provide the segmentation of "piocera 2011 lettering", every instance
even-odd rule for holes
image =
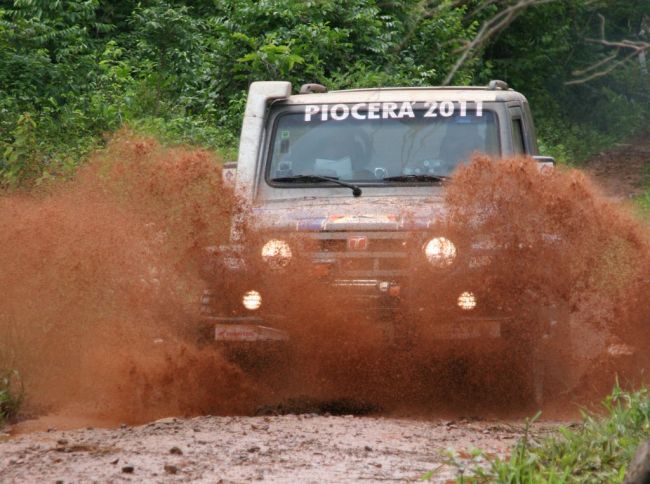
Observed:
[[[327,121],[340,121],[350,118],[361,120],[415,118],[421,112],[421,116],[425,118],[450,117],[456,114],[462,118],[471,115],[479,117],[483,116],[483,101],[460,101],[456,102],[448,101],[433,101],[422,103],[423,109],[419,109],[414,101],[396,102],[378,102],[347,104],[343,103],[315,105],[305,105],[304,119],[307,123],[314,120]],[[472,111],[467,111],[469,106]]]

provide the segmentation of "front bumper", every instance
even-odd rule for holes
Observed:
[[[248,342],[271,341],[287,341],[289,337],[288,333],[279,329],[265,326],[263,320],[259,318],[249,317],[229,318],[215,317],[206,318],[214,324],[214,337],[215,341],[231,342]]]
[[[453,321],[431,325],[426,332],[426,339],[436,341],[481,341],[502,339],[504,330],[509,321],[505,318],[462,318]],[[230,342],[290,341],[290,333],[266,324],[274,324],[261,318],[220,318],[209,318],[213,325],[215,341]],[[402,326],[408,326],[408,322],[402,322]]]
[[[460,260],[450,269],[437,271],[422,263],[419,245],[415,256],[409,255],[407,244],[415,244],[411,239],[405,240],[405,234],[387,232],[373,235],[370,241],[372,250],[366,252],[346,251],[344,245],[350,233],[315,234],[320,250],[283,271],[259,271],[254,263],[251,270],[242,270],[222,279],[229,282],[214,293],[219,309],[217,314],[223,317],[213,321],[214,337],[216,341],[285,341],[291,337],[284,329],[300,324],[303,319],[328,313],[332,307],[339,316],[343,307],[346,312],[341,318],[351,321],[375,322],[394,328],[393,335],[402,332],[411,336],[413,327],[419,327],[430,341],[464,341],[502,338],[509,331],[501,309],[488,304],[470,311],[459,308],[459,296],[479,290],[485,285],[482,276],[467,268],[467,260]],[[262,304],[259,310],[246,311],[242,306],[242,296],[253,290],[261,295]],[[295,306],[301,306],[300,315],[296,317],[290,310]]]

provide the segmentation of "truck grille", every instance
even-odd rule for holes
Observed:
[[[393,278],[404,274],[409,261],[409,247],[407,234],[400,232],[320,232],[310,234],[310,242],[313,259],[315,263],[332,264],[337,277],[354,278]],[[357,238],[365,241],[356,248],[349,245],[349,240]]]

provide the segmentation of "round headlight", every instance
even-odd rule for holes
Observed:
[[[261,251],[262,259],[273,268],[283,268],[288,265],[292,257],[292,252],[288,243],[283,240],[272,239],[265,243]]]
[[[464,310],[471,310],[475,308],[477,304],[477,300],[475,295],[471,292],[463,292],[458,298],[457,303],[460,308]]]
[[[450,240],[443,237],[436,237],[426,243],[423,249],[427,260],[434,266],[442,268],[450,266],[456,258],[457,252],[455,245]]]
[[[262,303],[262,299],[261,295],[258,291],[252,290],[247,292],[246,292],[242,298],[242,303],[245,308],[252,311],[260,308]]]

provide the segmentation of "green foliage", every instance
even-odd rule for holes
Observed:
[[[231,154],[236,145],[248,86],[254,80],[281,79],[291,81],[296,87],[306,82],[320,82],[333,89],[393,85],[415,86],[440,84],[459,57],[458,50],[477,35],[481,24],[509,2],[480,2],[476,0],[428,2],[417,0],[390,2],[375,0],[230,0],[203,3],[195,0],[56,0],[16,0],[3,2],[0,11],[0,162],[3,186],[29,185],[51,176],[66,176],[89,151],[104,144],[105,134],[126,125],[173,143],[199,144]],[[649,80],[636,65],[625,66],[594,82],[573,86],[566,85],[576,72],[609,56],[610,50],[584,41],[599,34],[598,13],[606,17],[608,37],[637,39],[642,15],[650,15],[650,5],[644,0],[627,2],[571,0],[564,2],[549,2],[528,9],[501,34],[474,51],[452,79],[455,84],[483,84],[492,78],[503,78],[530,98],[545,151],[563,160],[582,158],[643,126],[650,111]],[[25,146],[27,124],[34,146]]]
[[[644,219],[650,222],[650,159],[646,159],[644,165],[644,179],[645,191],[635,200],[638,208],[639,215]]]
[[[12,141],[4,147],[3,158],[4,163],[0,167],[0,179],[3,185],[14,187],[31,182],[41,175],[41,168],[38,162],[40,157],[35,132],[36,125],[29,114],[25,114],[18,118],[15,129],[12,134]]]
[[[606,20],[606,36],[613,40],[624,38],[631,40],[637,40],[643,17],[650,14],[650,4],[644,0],[633,0],[625,3],[609,1],[597,2],[586,2],[582,0],[569,0],[564,2],[552,2],[529,9],[502,34],[486,51],[485,55],[489,60],[491,68],[479,76],[486,81],[485,74],[506,79],[514,88],[525,93],[531,102],[538,126],[539,135],[547,152],[563,160],[581,160],[644,127],[650,112],[650,99],[646,94],[650,85],[650,76],[644,75],[637,63],[629,63],[616,68],[608,75],[585,83],[566,84],[578,78],[580,72],[596,64],[612,54],[613,50],[589,42],[584,39],[600,37],[600,13]]]
[[[494,459],[487,468],[483,466],[473,469],[471,481],[480,482],[522,483],[605,482],[622,482],[627,466],[640,442],[647,438],[650,432],[650,396],[645,388],[634,392],[625,392],[617,385],[603,403],[606,416],[602,417],[587,413],[583,413],[583,422],[577,430],[562,427],[556,434],[537,444],[528,439],[528,432],[518,444],[508,459]]]
[[[151,2],[83,0],[56,1],[16,0],[0,12],[0,141],[5,146],[21,145],[19,123],[27,112],[38,144],[30,155],[30,176],[6,175],[11,186],[49,172],[48,164],[66,164],[68,159],[79,159],[102,142],[102,134],[126,124],[169,141],[194,143],[227,150],[235,146],[249,82],[262,79],[287,79],[298,85],[306,81],[319,81],[334,87],[391,84],[429,84],[439,82],[453,60],[450,49],[474,34],[475,25],[463,25],[464,8],[447,8],[444,16],[420,20],[417,0],[381,6],[374,0],[326,0],[305,2],[294,0],[228,0],[213,3],[156,0]],[[16,164],[2,157],[0,163],[3,167]],[[411,41],[400,45],[406,35]]]
[[[646,220],[650,223],[650,187],[645,190],[645,191],[639,198],[638,196],[637,202],[639,209],[640,215]]]
[[[6,421],[15,418],[21,405],[23,398],[23,391],[19,376],[16,371],[0,371],[0,429]]]

